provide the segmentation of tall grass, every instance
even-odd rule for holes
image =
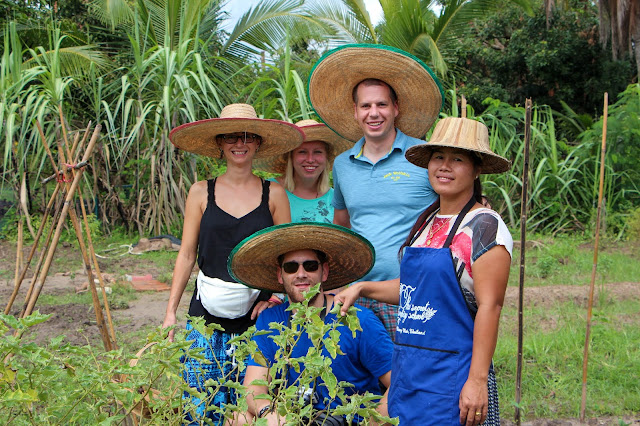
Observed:
[[[584,308],[571,301],[552,306],[526,306],[524,313],[525,321],[521,407],[524,419],[539,418],[575,418],[579,415],[582,387],[582,368],[585,328]],[[587,386],[587,417],[635,414],[640,406],[640,393],[631,391],[640,379],[640,347],[637,343],[640,338],[640,323],[636,315],[640,307],[638,299],[614,302],[605,295],[595,310],[590,350]],[[517,345],[517,311],[513,308],[508,308],[503,311],[500,334],[494,360],[499,383],[499,391],[503,415],[506,419],[512,411],[515,392],[516,360],[514,349]]]

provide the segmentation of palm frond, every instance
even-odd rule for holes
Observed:
[[[331,47],[347,43],[378,43],[378,39],[369,17],[368,12],[360,18],[356,12],[346,4],[347,2],[329,0],[321,3],[317,2],[308,4],[305,9],[310,19],[313,19],[321,27],[325,28],[327,32],[326,36]]]
[[[246,48],[252,53],[261,50],[273,50],[282,44],[291,28],[293,28],[297,21],[301,21],[305,19],[302,13],[303,0],[266,0],[257,4],[243,15],[237,22],[221,50],[226,54],[231,53],[238,53]]]
[[[113,30],[124,23],[132,22],[134,14],[134,12],[127,0],[91,0],[88,5],[89,13],[105,25],[110,25],[111,29]]]

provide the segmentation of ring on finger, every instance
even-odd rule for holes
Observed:
[[[476,417],[481,417],[482,413],[480,411],[476,411],[475,414]]]

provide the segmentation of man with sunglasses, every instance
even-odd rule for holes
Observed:
[[[235,419],[238,424],[250,423],[255,418],[266,418],[269,425],[285,425],[285,419],[279,415],[268,399],[260,399],[258,395],[268,394],[268,386],[261,384],[268,379],[269,367],[275,363],[279,347],[273,338],[280,332],[271,323],[290,325],[292,315],[296,315],[297,309],[289,310],[290,304],[302,302],[310,289],[320,282],[320,292],[307,302],[309,307],[321,308],[319,315],[327,325],[340,321],[332,312],[334,296],[323,292],[356,281],[371,269],[375,257],[373,247],[365,238],[343,227],[325,223],[294,223],[270,227],[256,233],[241,242],[231,253],[228,263],[230,273],[237,281],[254,288],[286,293],[289,301],[265,310],[258,318],[256,325],[258,333],[252,337],[267,365],[254,356],[248,363],[244,384],[248,387],[247,398],[249,411]],[[346,395],[370,393],[381,394],[379,383],[389,388],[392,343],[380,320],[368,309],[360,309],[357,314],[362,330],[356,332],[355,338],[347,325],[339,324],[336,329],[339,333],[339,346],[343,354],[332,359],[331,369],[338,382],[348,382],[354,386],[346,389]],[[340,405],[340,401],[330,398],[329,390],[319,376],[309,388],[308,401],[314,405],[314,424],[335,425],[347,425],[344,416],[332,416],[327,413]],[[292,359],[305,356],[312,344],[304,330],[289,355]],[[300,373],[289,367],[283,374],[287,383],[299,383]],[[386,416],[386,392],[377,411]],[[330,357],[327,349],[323,347],[323,356]]]

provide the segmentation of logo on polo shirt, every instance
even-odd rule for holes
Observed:
[[[388,173],[383,176],[384,179],[390,179],[394,181],[395,182],[399,180],[402,176],[409,178],[410,174],[406,172],[398,171],[394,171]]]

